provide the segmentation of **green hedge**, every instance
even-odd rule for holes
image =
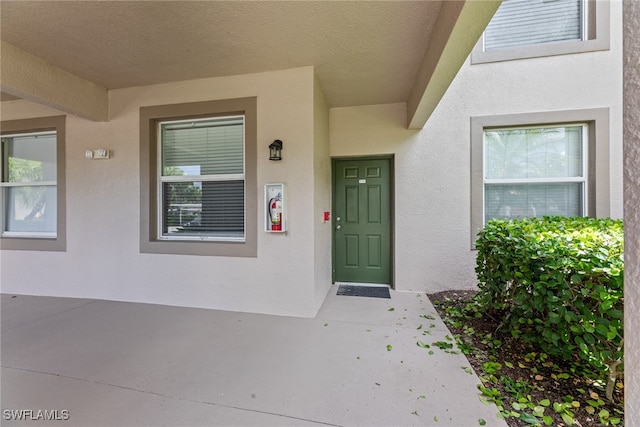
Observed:
[[[501,318],[502,324],[513,334],[547,353],[573,361],[576,355],[600,372],[614,375],[623,355],[623,225],[621,220],[583,218],[546,217],[517,220],[493,220],[487,223],[476,241],[477,255],[476,271],[479,283],[478,299],[486,310]]]

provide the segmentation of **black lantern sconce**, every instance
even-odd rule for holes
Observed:
[[[270,156],[268,160],[272,160],[277,161],[282,160],[281,152],[283,147],[283,142],[280,140],[274,140],[274,142],[269,145]]]

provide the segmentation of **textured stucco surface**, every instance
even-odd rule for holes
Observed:
[[[62,253],[3,250],[0,255],[2,292],[39,295],[65,296],[143,302],[308,317],[316,313],[322,301],[313,294],[327,289],[331,281],[327,272],[330,255],[329,228],[315,229],[318,217],[314,209],[314,154],[314,70],[310,66],[294,70],[198,80],[110,91],[111,119],[103,124],[69,115],[66,122],[67,232],[67,251]],[[139,107],[218,99],[243,98],[257,95],[258,123],[257,146],[258,224],[258,258],[243,258],[150,254],[139,252]],[[271,182],[282,182],[287,185],[288,219],[287,236],[264,233],[263,185]],[[21,100],[2,102],[2,120],[56,114],[52,110]],[[267,145],[275,139],[284,140],[283,161],[269,162]],[[84,158],[85,149],[110,148],[112,156],[110,160],[92,161]],[[313,239],[324,242],[314,248]],[[324,265],[316,271],[316,259]],[[313,236],[325,232],[324,238]],[[321,151],[321,140],[316,148]]]
[[[220,77],[296,68],[315,65],[329,106],[397,102],[407,99],[424,54],[441,6],[441,1],[373,2],[330,1],[195,1],[191,2],[167,1],[160,3],[149,1],[57,1],[53,2],[3,1],[0,19],[3,40],[61,68],[110,90],[212,77]],[[457,28],[462,35],[467,33],[466,28]]]
[[[110,91],[110,121],[101,124],[69,115],[67,122],[67,193],[68,251],[60,254],[2,250],[2,290],[8,292],[135,301],[290,315],[311,316],[316,313],[329,282],[331,224],[321,223],[319,215],[330,207],[330,156],[394,155],[394,283],[398,290],[434,291],[475,287],[475,253],[470,250],[470,117],[479,116],[600,108],[610,109],[610,189],[609,210],[612,217],[622,217],[622,2],[611,2],[611,49],[606,51],[476,65],[467,60],[423,130],[407,130],[407,105],[398,103],[328,109],[330,97],[313,67],[153,85]],[[148,254],[139,254],[139,107],[242,97],[258,97],[258,200],[265,182],[287,183],[289,233],[285,236],[258,232],[258,257],[249,259]],[[1,103],[3,120],[60,114],[39,105],[19,100]],[[265,149],[275,138],[284,140],[283,162],[268,162]],[[89,161],[84,158],[85,149],[111,148],[113,157],[107,161]],[[263,230],[264,210],[260,202],[258,230]]]
[[[413,129],[421,129],[431,115],[468,54],[476,43],[502,1],[488,1],[480,2],[469,1],[463,2],[444,2],[440,10],[424,59],[417,75],[416,82],[407,102],[408,118],[408,128]]]
[[[622,171],[622,3],[611,2],[611,49],[605,51],[472,65],[467,60],[422,131],[406,130],[406,105],[398,104],[337,108],[330,109],[330,156],[359,156],[375,154],[393,154],[395,174],[394,205],[395,213],[394,244],[396,289],[432,292],[446,289],[475,288],[475,252],[470,250],[471,230],[470,181],[470,117],[491,116],[599,108],[609,108],[609,197],[600,199],[598,203],[609,204],[606,210],[612,217],[621,218],[623,214]]]
[[[0,41],[1,51],[0,69],[2,77],[0,87],[2,91],[23,98],[33,100],[54,108],[94,120],[105,121],[108,117],[108,94],[106,89],[92,82],[79,77],[68,72],[3,41]]]
[[[314,87],[314,138],[313,142],[314,162],[313,166],[314,176],[314,197],[313,214],[314,240],[314,260],[315,264],[314,279],[314,304],[319,307],[325,299],[331,283],[331,240],[332,222],[323,220],[323,212],[331,210],[331,160],[329,156],[329,109],[318,78],[316,77]]]
[[[629,426],[640,426],[640,420],[640,262],[640,96],[640,2],[627,0],[624,3],[624,170],[625,224],[625,405],[625,423]]]

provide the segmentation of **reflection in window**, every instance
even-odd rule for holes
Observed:
[[[162,174],[159,178],[160,224],[162,238],[171,239],[245,240],[245,186],[244,163],[244,116],[239,116],[225,117],[160,123],[159,128],[160,137],[161,167]]]
[[[572,125],[568,126],[557,126],[503,129],[485,129],[484,134],[484,198],[485,222],[493,218],[538,217],[548,215],[571,216],[583,216],[586,210],[587,179],[586,174],[586,125]]]
[[[51,132],[10,135],[3,136],[1,141],[2,157],[2,236],[33,237],[56,237],[57,215],[57,181],[56,132]]]

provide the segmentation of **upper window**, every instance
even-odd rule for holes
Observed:
[[[38,119],[2,122],[3,133],[0,144],[1,156],[1,178],[0,185],[2,206],[1,210],[2,224],[1,236],[3,249],[64,250],[64,170],[64,116]]]
[[[498,61],[609,49],[609,4],[605,1],[585,0],[504,0],[487,27],[482,38],[472,53],[472,62],[477,63]]]
[[[257,109],[256,98],[235,99],[146,107],[140,109],[141,124],[140,133],[141,206],[141,251],[152,253],[257,257],[257,190],[256,167]]]
[[[553,216],[581,216],[606,217],[610,215],[609,126],[609,109],[603,108],[475,117],[471,117],[471,241],[473,246],[477,232],[488,221],[494,218],[513,219],[528,217]]]
[[[161,122],[159,126],[161,150],[161,173],[158,180],[158,187],[161,218],[159,222],[161,226],[160,234],[163,239],[200,239],[245,241],[244,172],[244,115],[195,120]]]
[[[587,179],[587,169],[585,161],[588,157],[587,148],[587,124],[572,124],[559,126],[498,129],[484,129],[484,222],[494,218],[518,218],[550,215],[571,216],[583,216],[586,211]]]
[[[486,29],[484,35],[484,49],[488,51],[516,46],[574,40],[584,40],[584,19],[586,15],[585,2],[581,0],[504,0]]]

